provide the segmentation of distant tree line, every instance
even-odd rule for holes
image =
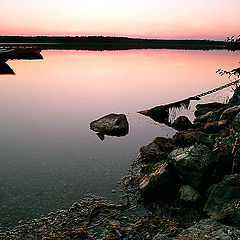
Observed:
[[[0,41],[1,45],[9,45],[13,44],[21,46],[25,44],[36,45],[44,49],[79,49],[102,50],[109,50],[132,49],[160,49],[164,48],[169,49],[200,49],[204,50],[217,49],[239,49],[239,41],[229,41],[197,40],[173,40],[151,39],[132,38],[124,37],[114,37],[92,36],[81,37],[59,36],[0,36]]]

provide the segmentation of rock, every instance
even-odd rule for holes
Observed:
[[[226,120],[223,120],[219,121],[206,123],[203,127],[203,131],[207,133],[214,133],[219,131],[225,127],[228,123],[228,121]]]
[[[143,177],[139,185],[139,189],[143,197],[146,199],[153,197],[156,198],[163,198],[168,197],[168,194],[170,194],[175,190],[176,186],[174,179],[171,172],[169,171],[169,167],[167,163],[163,163],[165,164],[161,165],[152,173]]]
[[[112,113],[90,123],[90,129],[96,132],[98,132],[98,136],[103,140],[104,139],[104,135],[117,136],[124,136],[128,134],[129,130],[129,125],[127,120],[126,115],[122,114],[116,114]]]
[[[207,201],[204,207],[204,210],[211,219],[217,220],[230,225],[240,226],[240,174],[234,174],[232,175],[226,175],[221,183],[215,184],[211,191]]]
[[[240,239],[240,230],[234,227],[228,226],[226,226],[213,220],[209,219],[205,219],[198,222],[198,223],[191,227],[185,230],[175,238],[173,239],[180,240],[208,240],[206,239],[213,240],[236,240]]]
[[[171,124],[171,128],[172,127],[177,130],[179,131],[188,130],[192,125],[192,124],[188,117],[184,116],[180,116]]]
[[[233,96],[232,97],[229,101],[229,106],[240,105],[240,87],[237,87],[234,92]]]
[[[239,106],[235,106],[228,108],[224,111],[220,117],[221,119],[225,119],[229,121],[229,122],[233,121],[233,120],[240,111],[240,104]]]
[[[191,146],[187,148],[182,148],[174,150],[169,154],[169,157],[172,161],[173,166],[175,171],[178,176],[182,179],[189,185],[197,189],[203,187],[205,188],[208,183],[208,178],[217,160],[215,156],[209,148],[203,145],[198,145],[194,146]]]
[[[192,145],[196,143],[200,144],[201,143],[205,144],[206,145],[210,145],[211,143],[209,136],[209,134],[207,134],[201,131],[197,130],[190,130],[186,131],[181,131],[176,133],[173,137],[173,139],[172,139],[175,144],[180,147],[187,147]]]
[[[226,106],[226,104],[215,102],[211,103],[203,104],[197,104],[196,106],[196,110],[194,114],[197,117],[203,115],[204,115],[209,112],[215,110],[217,110]]]
[[[198,201],[201,197],[199,193],[192,187],[188,185],[184,185],[186,186],[181,186],[180,191],[179,189],[180,196],[180,200],[182,200],[186,202],[194,202]]]
[[[170,238],[162,234],[158,233],[157,236],[156,234],[152,240],[170,240],[173,238]]]
[[[234,119],[232,123],[232,124],[235,129],[235,130],[239,130],[240,128],[240,112],[239,112]]]
[[[165,162],[166,158],[167,160],[167,156],[175,147],[175,146],[172,140],[173,139],[161,137],[156,137],[153,141],[153,142],[147,145],[140,148],[141,159],[145,162],[151,162],[149,161],[160,162]]]

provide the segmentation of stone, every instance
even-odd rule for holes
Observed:
[[[188,185],[184,185],[186,186],[181,186],[180,190],[179,191],[180,196],[180,200],[187,202],[195,202],[199,200],[200,200],[201,197],[199,193],[192,187]]]
[[[168,138],[160,137],[156,137],[153,141],[153,142],[147,145],[140,148],[141,159],[145,162],[165,162],[167,158],[167,156],[175,147],[174,143],[173,143],[172,139]]]
[[[229,101],[229,106],[240,105],[240,86],[236,88],[232,97]]]
[[[156,234],[152,240],[170,240],[173,238],[170,238],[162,234],[158,233],[157,236]]]
[[[194,114],[197,117],[203,115],[204,115],[209,112],[215,110],[217,110],[226,106],[227,105],[222,103],[216,102],[212,102],[214,103],[198,104],[196,106],[196,110]]]
[[[240,230],[237,228],[229,226],[226,226],[216,221],[209,219],[203,219],[205,220],[201,220],[193,226],[185,230],[175,238],[173,239],[178,240],[208,240],[206,239],[213,240],[236,240],[240,239]]]
[[[240,174],[234,174],[232,175],[226,175],[223,180],[219,183],[214,185],[210,193],[207,201],[204,207],[204,210],[211,219],[217,220],[230,225],[240,226]]]
[[[201,143],[205,144],[206,145],[210,145],[211,143],[209,136],[209,134],[203,132],[198,130],[190,130],[186,131],[180,131],[175,134],[172,139],[175,144],[180,147],[188,147],[196,143],[200,144]]]
[[[171,125],[171,127],[179,131],[181,131],[188,130],[192,125],[192,124],[188,117],[184,116],[179,116]]]
[[[207,133],[215,133],[219,131],[225,127],[228,123],[229,122],[225,119],[223,120],[214,122],[210,122],[206,123],[203,127],[203,131]]]
[[[236,131],[237,129],[239,132],[240,126],[240,112],[239,112],[234,119],[232,123],[232,124]]]
[[[142,195],[145,199],[154,198],[164,198],[166,197],[174,191],[176,187],[176,184],[173,177],[171,172],[169,171],[169,167],[167,163],[165,163],[161,165],[152,173],[143,177],[140,182],[139,187],[139,189]]]
[[[112,113],[90,123],[90,129],[98,133],[99,138],[103,140],[104,139],[104,135],[115,136],[124,136],[128,134],[129,130],[129,125],[127,120],[126,115],[122,114],[116,114]]]
[[[225,119],[229,121],[229,122],[233,121],[233,120],[240,111],[240,105],[238,105],[228,108],[225,110],[224,111],[220,117],[221,119]]]
[[[210,149],[204,145],[196,145],[185,148],[181,148],[173,150],[169,155],[170,160],[177,175],[187,184],[197,189],[204,187],[205,188],[208,183],[208,178],[207,178],[214,166],[217,161],[216,157]]]

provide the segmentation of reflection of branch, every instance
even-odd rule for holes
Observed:
[[[3,62],[0,61],[0,75],[6,74],[10,74],[14,75],[15,74],[13,70],[7,63]]]

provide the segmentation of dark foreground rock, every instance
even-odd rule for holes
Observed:
[[[112,113],[90,123],[90,129],[96,132],[97,132],[97,134],[101,140],[104,140],[104,135],[115,136],[124,136],[128,134],[129,130],[129,125],[127,120],[126,115],[122,114],[116,114]]]
[[[172,127],[177,130],[180,131],[188,130],[192,125],[192,124],[188,117],[184,116],[180,116],[171,124],[171,128]]]
[[[210,218],[223,222],[227,224],[240,226],[240,174],[235,174],[233,175],[226,175],[223,181],[211,187],[211,191],[208,199],[205,205],[204,210]]]
[[[172,174],[167,163],[163,163],[165,164],[159,166],[154,172],[150,174],[145,176],[140,182],[139,187],[141,194],[144,195],[145,199],[154,198],[164,198],[172,194],[176,188],[176,184],[175,182]]]
[[[171,159],[174,169],[176,173],[184,182],[193,187],[197,189],[204,187],[207,184],[208,178],[214,165],[216,164],[217,160],[215,156],[209,148],[203,145],[198,145],[194,146],[191,146],[187,148],[181,148],[174,150],[169,154],[169,158]]]
[[[209,112],[216,110],[217,110],[226,106],[226,104],[215,102],[214,103],[198,104],[196,106],[196,110],[194,114],[197,117],[203,115],[204,115]]]
[[[214,240],[236,240],[240,239],[240,230],[234,227],[222,225],[222,224],[215,221],[214,220],[206,219],[207,220],[202,220],[200,221],[195,225],[187,229],[175,238],[172,239],[179,240],[205,240],[209,239]]]

